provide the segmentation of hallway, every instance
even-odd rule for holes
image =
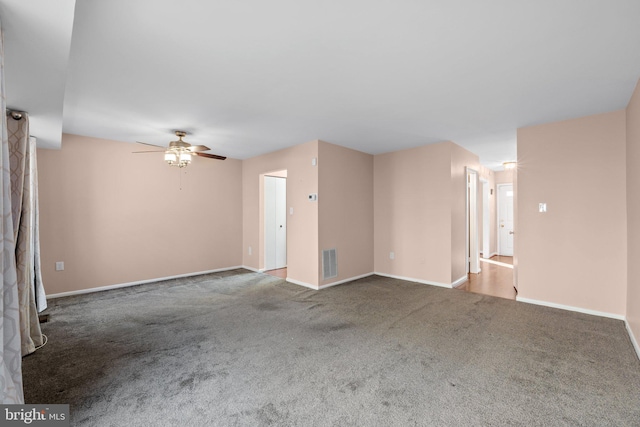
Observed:
[[[469,280],[458,287],[454,288],[465,291],[515,300],[517,294],[513,284],[513,257],[503,256],[495,256],[488,260],[481,258],[481,273],[477,274],[468,274]],[[501,265],[499,264],[507,264],[511,266]]]

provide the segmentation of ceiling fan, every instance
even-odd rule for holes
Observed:
[[[137,143],[155,147],[162,148],[164,153],[164,160],[171,166],[177,166],[181,168],[188,166],[190,164],[192,155],[220,160],[225,160],[227,157],[206,153],[202,152],[210,150],[210,148],[203,145],[192,145],[182,139],[188,134],[183,131],[175,131],[176,136],[178,137],[178,141],[171,141],[167,148],[153,144],[137,141]],[[162,151],[139,151],[133,153],[149,153],[160,152]]]

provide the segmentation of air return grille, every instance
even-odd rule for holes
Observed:
[[[329,249],[327,250],[323,250],[323,279],[327,279],[337,277],[337,260],[336,249]]]

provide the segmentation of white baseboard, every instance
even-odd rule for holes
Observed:
[[[361,275],[352,277],[323,285],[317,286],[304,282],[294,279],[287,277],[285,280],[288,282],[305,287],[316,290],[321,290],[330,287],[353,281],[362,278],[370,276],[376,274],[372,272]]]
[[[244,265],[240,268],[242,268],[258,273],[263,272],[263,270],[261,270],[251,267]]]
[[[294,279],[287,277],[285,280],[290,283],[291,283],[305,287],[315,290],[319,290],[319,288],[317,286],[304,282]]]
[[[621,320],[626,320],[624,315],[617,314],[593,310],[577,307],[564,305],[560,304],[537,300],[516,296],[516,301],[532,304],[550,307],[592,315],[603,317],[616,319]]]
[[[466,275],[462,277],[453,282],[451,286],[453,288],[457,287],[464,283],[468,280],[468,276]]]
[[[429,281],[413,278],[402,276],[393,275],[379,272],[374,272],[375,275],[408,281],[424,284],[447,288],[452,288],[451,284],[440,283],[440,282]]]
[[[352,277],[334,282],[323,285],[320,286],[319,289],[323,289],[334,286],[349,282],[363,278],[371,276],[375,273],[371,272],[369,273],[368,273]]]
[[[189,277],[218,272],[226,271],[243,268],[249,268],[242,266],[232,266],[234,267],[229,267],[205,271],[189,273],[165,277],[144,280],[98,287],[58,293],[47,295],[47,299],[52,299],[69,296],[98,292],[134,286],[150,283],[168,280],[172,279]]]
[[[640,346],[637,341],[634,335],[630,325],[626,319],[625,318],[625,322],[626,328],[632,343],[638,357],[640,360]]]

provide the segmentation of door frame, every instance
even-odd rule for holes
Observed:
[[[490,184],[488,180],[484,178],[479,178],[482,185],[482,227],[483,233],[482,250],[483,258],[487,259],[491,257],[490,248],[490,204],[489,200],[490,196]]]
[[[465,198],[466,202],[465,204],[466,230],[466,250],[465,255],[466,273],[477,274],[481,272],[479,259],[478,236],[478,220],[477,187],[479,175],[478,171],[466,166],[465,180],[466,194]]]
[[[288,173],[287,169],[283,169],[259,174],[259,216],[260,220],[259,233],[258,256],[258,271],[262,272],[266,271],[267,265],[266,258],[267,260],[267,240],[266,238],[267,228],[265,223],[266,219],[265,207],[266,203],[265,196],[265,177],[284,178],[287,183]],[[288,240],[289,236],[288,231],[288,224],[286,228],[285,246],[288,250],[289,243]],[[285,195],[285,207],[288,206],[287,201],[289,197],[288,193],[289,189],[287,184]],[[251,248],[249,248],[249,255],[251,255]],[[286,219],[288,223],[288,216],[287,214]]]

